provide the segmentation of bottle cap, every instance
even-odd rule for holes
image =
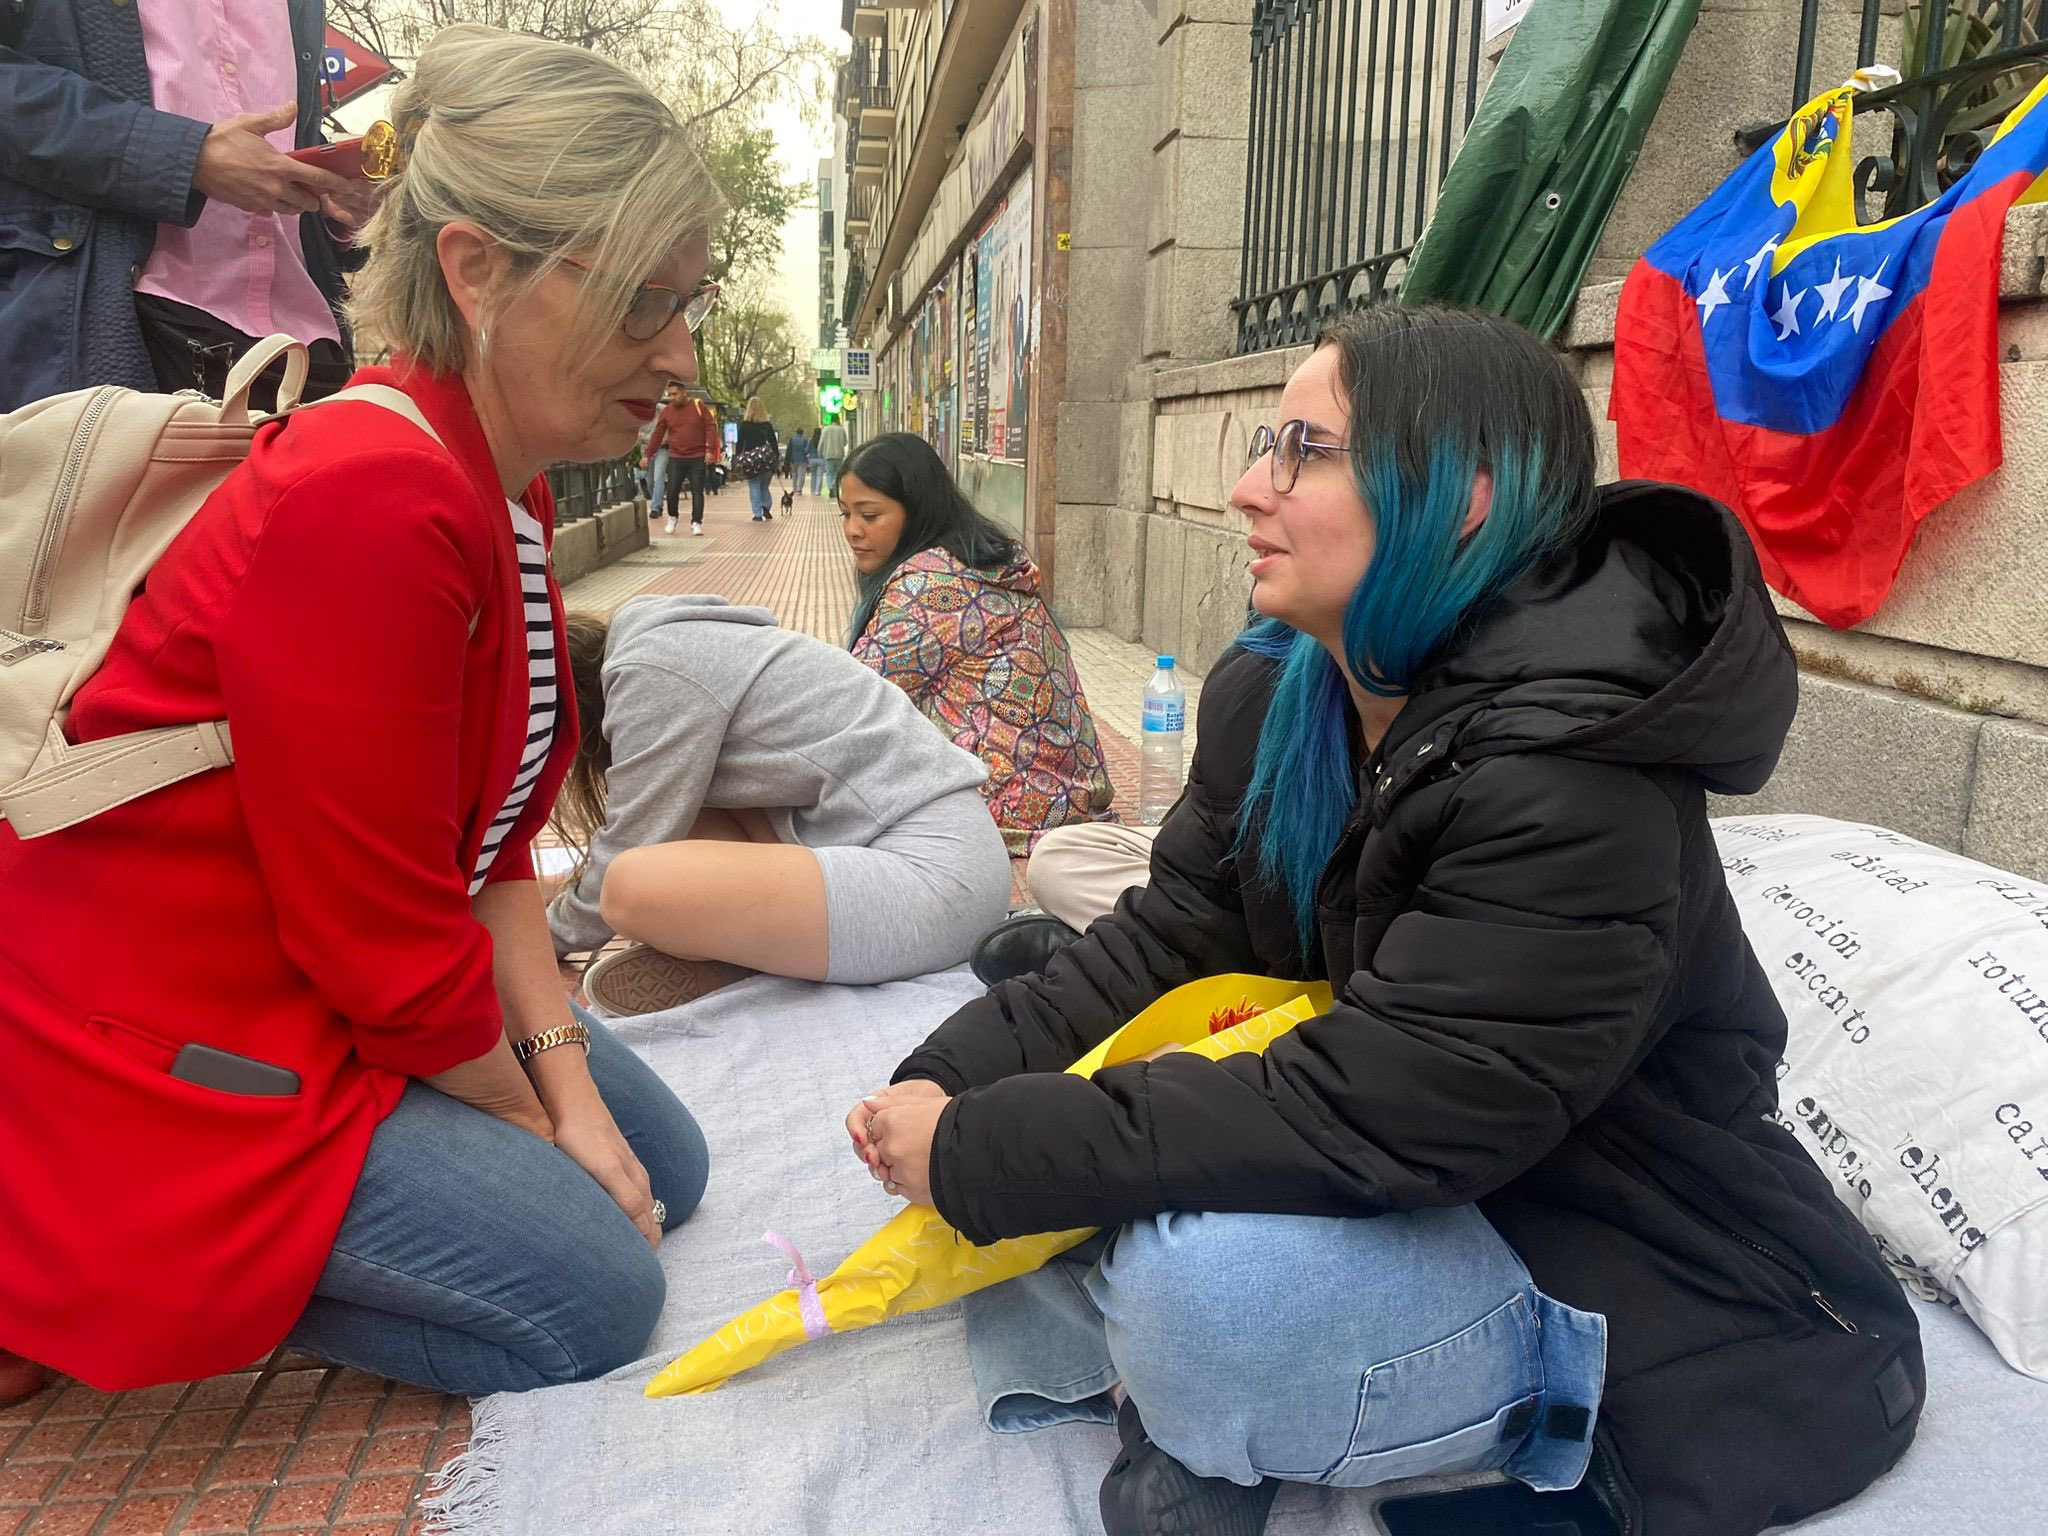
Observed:
[[[1175,664],[1175,658],[1171,655],[1160,655],[1157,659],[1157,666],[1163,669],[1172,669]]]

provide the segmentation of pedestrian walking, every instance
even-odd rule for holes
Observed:
[[[812,489],[814,494],[821,494],[830,499],[837,497],[839,473],[848,449],[848,435],[844,425],[835,420],[822,426],[814,443],[812,461]]]
[[[784,471],[790,482],[792,493],[802,492],[809,473],[813,450],[810,439],[802,428],[798,428],[789,438],[784,455]]]
[[[373,185],[294,161],[285,151],[319,145],[324,0],[253,0],[226,8],[196,0],[110,6],[102,0],[51,0],[0,11],[0,248],[0,412],[55,393],[108,383],[144,390],[198,388],[218,399],[234,362],[258,339],[281,331],[308,345],[311,367],[302,395],[310,401],[342,387],[354,366],[341,306],[345,241],[375,205]],[[272,408],[282,361],[251,396],[258,409]]]
[[[650,516],[660,509],[659,497],[666,491],[666,533],[677,533],[682,488],[687,484],[691,494],[691,535],[701,537],[707,466],[716,449],[718,423],[709,406],[678,382],[671,382],[648,442],[647,462],[661,461],[655,472],[656,500],[650,503]]]
[[[760,398],[757,394],[748,399],[743,419],[739,425],[732,465],[733,471],[747,480],[753,522],[772,520],[772,480],[779,462],[777,436]]]

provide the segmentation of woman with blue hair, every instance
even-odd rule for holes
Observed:
[[[1924,1384],[1914,1319],[1872,1242],[1772,1113],[1786,1021],[1742,933],[1707,827],[1706,794],[1754,792],[1770,776],[1796,703],[1796,668],[1740,525],[1720,506],[1675,485],[1595,485],[1594,430],[1566,365],[1527,332],[1478,312],[1381,307],[1337,322],[1289,381],[1232,500],[1248,520],[1256,622],[1206,682],[1191,783],[1155,840],[1149,882],[1035,975],[1006,982],[953,1016],[847,1119],[862,1159],[897,1194],[931,1204],[971,1242],[1092,1225],[1104,1235],[1065,1260],[969,1299],[969,1351],[992,1428],[1115,1420],[1123,1444],[1100,1490],[1107,1532],[1258,1533],[1283,1481],[1363,1487],[1426,1474],[1506,1474],[1489,1530],[1595,1528],[1663,1536],[1743,1536],[1849,1498],[1892,1463],[1912,1437]],[[1077,1078],[1060,1070],[1175,985],[1237,970],[1330,981],[1335,1005],[1253,1056],[1166,1055]]]

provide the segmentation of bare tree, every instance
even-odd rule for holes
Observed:
[[[709,0],[327,0],[328,20],[403,69],[437,30],[459,22],[483,23],[604,52],[632,68],[692,126],[735,111],[749,114],[777,97],[793,103],[813,122],[823,113],[832,54],[818,40],[787,32],[771,0],[742,27],[732,26]]]

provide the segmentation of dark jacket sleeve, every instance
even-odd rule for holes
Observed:
[[[200,151],[211,126],[124,97],[70,69],[0,47],[0,174],[64,202],[123,213],[155,222],[189,226],[197,220],[205,199],[191,185]]]
[[[1107,1069],[1093,1077],[1017,1076],[959,1093],[939,1123],[931,1162],[934,1204],[971,1241],[1126,1220],[1172,1209],[1347,1215],[1475,1201],[1533,1166],[1633,1068],[1668,976],[1678,883],[1679,834],[1670,801],[1647,778],[1630,770],[1542,757],[1490,759],[1468,770],[1428,829],[1409,828],[1427,873],[1330,1013],[1300,1026],[1266,1051],[1213,1062],[1184,1054]]]
[[[1254,744],[1235,740],[1226,724],[1240,714],[1244,690],[1264,690],[1268,681],[1264,664],[1236,653],[1213,673],[1204,694],[1198,719],[1198,746],[1186,790],[1161,827],[1154,845],[1148,884],[1125,893],[1112,913],[1093,924],[1081,940],[1058,953],[1045,974],[1005,983],[957,1012],[900,1065],[894,1079],[929,1078],[953,1093],[1021,1073],[1059,1073],[1155,999],[1189,980],[1256,966],[1237,888],[1234,805],[1219,803],[1210,776],[1234,785]]]

